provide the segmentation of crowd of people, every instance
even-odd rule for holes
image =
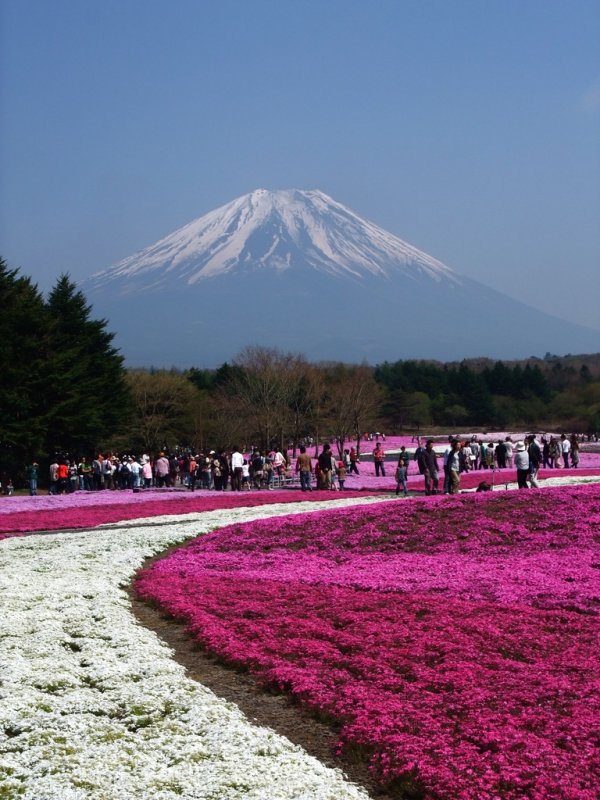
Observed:
[[[564,433],[559,437],[543,435],[539,443],[535,434],[531,434],[515,444],[510,436],[497,441],[482,442],[476,437],[465,441],[451,436],[442,458],[443,480],[443,493],[453,494],[459,492],[461,474],[474,470],[495,470],[516,467],[518,489],[538,487],[537,475],[540,468],[579,467],[579,438],[574,433],[570,438]],[[434,440],[428,439],[424,447],[418,440],[414,456],[420,473],[424,476],[425,494],[436,494],[439,490],[439,474],[438,457],[434,449]],[[404,470],[409,464],[401,451],[397,469],[397,495],[402,487],[407,494]],[[480,481],[479,491],[485,491],[491,487],[487,481]]]
[[[245,456],[240,448],[169,453],[161,450],[155,457],[143,453],[139,458],[134,455],[99,454],[92,458],[55,457],[49,467],[48,494],[63,494],[77,491],[136,490],[151,488],[179,488],[223,491],[228,490],[271,489],[297,483],[302,491],[323,490],[344,490],[347,476],[351,474],[359,475],[360,456],[355,447],[345,448],[340,458],[335,456],[330,444],[325,444],[319,455],[312,457],[303,444],[295,460],[285,448],[274,447],[265,453],[256,447],[247,448]],[[539,443],[533,433],[524,440],[514,443],[511,437],[485,442],[474,436],[468,440],[450,437],[442,457],[436,452],[434,439],[428,439],[424,445],[418,437],[415,453],[411,453],[401,446],[395,469],[396,494],[408,495],[407,484],[411,462],[415,462],[419,473],[424,477],[425,494],[458,493],[462,472],[516,468],[519,488],[538,485],[536,477],[539,468],[577,467],[579,463],[579,440],[577,436],[543,436]],[[386,477],[386,456],[382,440],[376,439],[372,455],[376,477]],[[40,478],[40,465],[34,461],[25,470],[30,495],[37,495]],[[440,488],[440,477],[443,473],[443,482]]]
[[[139,458],[134,455],[100,454],[93,458],[74,459],[67,456],[58,456],[53,459],[48,471],[48,493],[53,495],[71,493],[77,491],[88,491],[183,487],[193,491],[197,489],[224,491],[229,488],[234,491],[249,489],[273,489],[278,486],[299,481],[303,490],[311,490],[313,477],[318,487],[330,488],[337,482],[337,488],[343,488],[345,475],[342,463],[333,459],[324,478],[315,467],[313,476],[312,460],[306,453],[306,446],[301,446],[295,472],[287,450],[276,448],[262,454],[258,448],[252,448],[252,452],[245,457],[236,446],[230,451],[207,450],[195,454],[191,452],[169,454],[162,450],[155,458],[143,453]],[[37,495],[41,479],[39,462],[34,461],[26,467],[26,478],[30,495]],[[307,476],[306,463],[309,467],[310,480]]]

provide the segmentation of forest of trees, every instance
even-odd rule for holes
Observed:
[[[105,320],[94,320],[86,299],[67,275],[60,276],[46,299],[32,282],[0,261],[0,297],[3,311],[0,322],[0,473],[17,476],[33,457],[43,462],[57,452],[79,456],[97,451],[146,452],[179,446],[195,448],[297,442],[305,436],[339,442],[376,428],[385,432],[525,428],[593,432],[600,431],[600,355],[553,357],[506,363],[484,359],[451,364],[428,361],[404,360],[374,366],[307,362],[302,355],[248,345],[232,361],[212,370],[193,367],[187,370],[126,369]]]

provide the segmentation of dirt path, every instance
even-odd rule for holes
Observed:
[[[141,624],[154,632],[173,649],[175,660],[185,668],[188,677],[206,686],[218,696],[236,704],[250,721],[260,726],[268,727],[281,734],[329,767],[341,769],[351,781],[365,788],[372,798],[379,800],[393,800],[399,796],[386,793],[377,786],[363,759],[358,755],[354,758],[346,756],[340,758],[334,757],[334,748],[338,736],[334,727],[317,719],[310,713],[294,703],[283,694],[270,692],[260,687],[251,675],[228,666],[206,651],[186,633],[184,625],[138,599],[130,588],[131,607],[134,615]]]

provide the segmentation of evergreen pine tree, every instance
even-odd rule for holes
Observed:
[[[91,307],[67,274],[59,277],[48,298],[47,308],[50,319],[50,336],[45,373],[46,381],[45,393],[47,425],[46,446],[48,452],[65,451],[75,456],[90,452],[101,444],[103,438],[110,436],[125,422],[130,411],[130,397],[124,380],[123,359],[112,343],[114,335],[106,331],[107,321],[91,319]]]
[[[44,361],[44,342],[47,335],[49,321],[42,295],[29,278],[20,276],[17,269],[9,269],[4,260],[0,258],[0,353],[0,474],[10,475],[14,480],[29,459],[40,456],[44,438],[45,421],[39,407]]]

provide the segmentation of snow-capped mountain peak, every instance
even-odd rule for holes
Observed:
[[[93,286],[100,288],[116,280],[132,289],[156,288],[175,283],[192,285],[213,278],[233,273],[269,270],[280,271],[305,269],[358,280],[371,277],[390,278],[400,274],[413,279],[424,277],[435,280],[461,280],[455,272],[440,262],[358,215],[319,190],[278,190],[257,189],[193,221],[149,247],[92,276]]]

